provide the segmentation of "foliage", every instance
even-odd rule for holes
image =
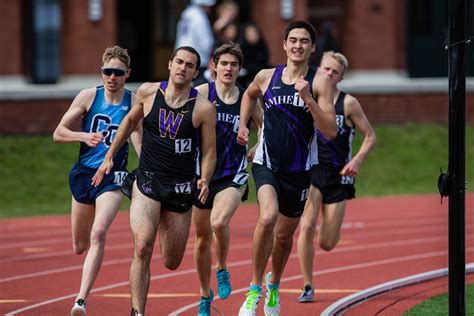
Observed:
[[[68,213],[70,208],[70,194],[67,174],[78,155],[79,144],[54,144],[50,136],[23,137],[19,136],[1,136],[0,141],[0,202],[0,217],[26,216],[47,214]],[[373,151],[362,165],[356,182],[357,196],[379,196],[383,195],[437,193],[437,181],[440,166],[447,171],[448,161],[448,132],[446,126],[430,124],[409,124],[405,125],[386,125],[376,126],[377,142]],[[466,134],[466,180],[472,184],[474,180],[473,164],[467,163],[474,160],[474,125],[469,125]],[[131,148],[129,163],[129,171],[138,165],[136,156]],[[249,202],[255,202],[255,189],[251,180]],[[354,153],[360,145],[362,138],[357,132],[354,142]],[[125,198],[121,209],[129,208]],[[255,136],[252,137],[251,144],[255,143]],[[473,191],[472,186],[467,189]]]

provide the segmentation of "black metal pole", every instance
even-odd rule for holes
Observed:
[[[448,0],[449,11],[448,40],[448,63],[449,85],[449,168],[448,172],[450,189],[449,198],[449,316],[460,316],[465,315],[465,79],[466,13],[466,0]]]

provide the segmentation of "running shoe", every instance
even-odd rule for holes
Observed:
[[[258,312],[256,312],[258,304],[262,296],[262,291],[260,286],[252,285],[251,285],[249,290],[246,295],[246,299],[240,308],[238,316],[256,316]]]
[[[265,303],[264,308],[264,312],[266,316],[276,316],[280,315],[280,303],[279,288],[279,284],[274,284],[270,283],[271,276],[271,272],[270,272],[265,275],[266,291]]]
[[[77,299],[72,309],[71,310],[71,316],[85,316],[87,315],[86,308],[85,309],[86,304],[84,299]]]
[[[301,303],[313,302],[314,298],[314,289],[311,285],[307,284],[303,289],[303,291],[301,295],[299,296],[298,301]]]
[[[230,277],[229,272],[225,269],[220,269],[216,271],[216,275],[218,286],[218,294],[220,299],[225,299],[230,296],[231,292],[231,288]]]
[[[214,294],[212,290],[210,290],[210,296],[206,298],[201,296],[201,298],[198,312],[198,316],[209,316],[211,315],[210,311],[211,307],[211,303],[214,297]]]

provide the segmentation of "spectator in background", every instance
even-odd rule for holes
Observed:
[[[248,23],[243,28],[240,43],[244,56],[245,61],[242,82],[243,87],[247,87],[250,82],[252,82],[256,74],[261,70],[269,67],[268,62],[269,55],[267,45],[260,31],[256,25],[252,23]]]
[[[211,13],[212,8],[215,4],[216,0],[191,0],[190,4],[182,13],[179,21],[177,27],[175,49],[184,46],[190,46],[196,49],[200,56],[202,68],[200,66],[198,75],[194,80],[199,80],[203,75],[213,50],[215,40],[209,17]]]
[[[216,10],[217,14],[217,18],[213,25],[213,30],[215,34],[219,34],[225,26],[231,23],[237,23],[238,19],[239,11],[239,7],[237,3],[232,0],[224,1],[219,5],[218,5]],[[216,45],[217,48],[220,45]]]
[[[217,40],[216,43],[216,48],[224,44],[234,43],[238,43],[239,39],[239,27],[237,23],[235,22],[230,22],[221,28],[221,29],[216,35]]]
[[[310,62],[310,64],[318,67],[321,61],[324,52],[331,51],[336,52],[340,52],[340,46],[338,40],[336,25],[331,21],[327,21],[322,22],[321,29],[321,33],[318,40],[318,45],[317,54],[314,55],[315,59]]]

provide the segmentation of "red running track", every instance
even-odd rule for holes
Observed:
[[[330,254],[317,249],[314,275],[317,289],[315,303],[301,304],[296,301],[303,283],[294,246],[281,283],[281,293],[282,315],[318,315],[327,307],[337,300],[361,290],[396,279],[448,267],[448,199],[442,206],[438,195],[359,198],[349,202],[339,245]],[[0,220],[0,314],[41,315],[68,315],[80,283],[83,256],[76,256],[72,250],[69,216],[63,216]],[[130,308],[128,273],[132,254],[132,242],[128,224],[128,212],[120,212],[109,232],[104,263],[88,302],[88,315],[128,315]],[[196,315],[198,297],[198,280],[194,269],[193,254],[194,238],[192,230],[187,251],[180,268],[174,271],[167,271],[160,262],[158,244],[155,249],[151,270],[152,278],[147,306],[147,315]],[[237,212],[231,222],[232,237],[228,263],[233,289],[232,295],[224,301],[217,299],[212,304],[223,315],[236,315],[246,293],[251,277],[251,242],[258,211],[256,205],[243,204]],[[466,194],[466,262],[474,262],[474,214],[473,207],[474,193]],[[363,308],[363,314],[368,315],[374,310],[368,301]],[[259,305],[258,315],[263,315],[263,304]],[[214,277],[210,286],[216,290],[216,282]]]

